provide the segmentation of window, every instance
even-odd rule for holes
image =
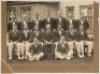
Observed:
[[[13,20],[13,22],[16,18],[16,8],[14,7],[9,7],[8,10],[8,17],[9,21]]]
[[[23,20],[30,21],[31,19],[31,7],[29,6],[24,6],[20,8],[21,14],[22,21]],[[22,16],[25,15],[25,17]]]
[[[80,18],[83,19],[87,19],[89,23],[89,32],[93,33],[93,13],[92,12],[93,10],[91,5],[84,5],[80,6]]]
[[[74,7],[72,6],[67,6],[66,8],[66,12],[67,18],[73,18],[74,16]]]

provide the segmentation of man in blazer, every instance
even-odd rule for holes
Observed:
[[[9,55],[9,59],[12,60],[14,55],[15,55],[15,51],[16,51],[16,44],[18,40],[18,33],[20,32],[17,30],[17,25],[15,23],[13,23],[13,30],[10,31],[8,35],[9,43],[8,43],[8,55]],[[14,54],[14,55],[13,54]]]
[[[29,27],[31,30],[35,28],[33,27],[37,25],[39,28],[39,30],[43,31],[44,29],[44,24],[42,19],[40,19],[39,14],[40,13],[34,13],[34,18],[30,23]]]
[[[66,37],[62,35],[59,42],[56,43],[55,54],[55,58],[64,59],[69,59],[68,56],[69,51],[69,47],[67,42],[65,38]]]
[[[25,45],[24,47],[25,36],[23,30],[20,30],[18,34],[18,39],[16,47],[17,47],[17,53],[18,59],[25,59],[25,47],[24,49]]]
[[[41,41],[43,41],[43,33],[40,29],[39,31],[39,26],[37,25],[35,25],[33,31],[32,29],[29,33],[29,41],[32,42],[33,38],[36,37]]]
[[[55,34],[53,30],[51,30],[51,26],[52,25],[48,24],[47,23],[46,30],[43,35],[44,49],[44,58],[49,59],[54,59],[54,50],[55,52],[54,48],[55,44],[54,46],[55,39],[54,41],[55,37],[54,34],[55,36]]]
[[[54,30],[56,29],[56,21],[52,16],[51,18],[51,13],[48,9],[47,14],[46,18],[43,20],[45,28],[46,31],[46,25],[49,24],[51,25],[51,29]]]
[[[31,55],[29,58],[29,60],[32,60],[30,61],[35,60],[39,60],[44,56],[43,49],[43,43],[40,42],[36,36],[35,38],[34,36],[33,41],[30,47],[29,52]]]
[[[56,23],[57,28],[61,28],[65,30],[68,30],[69,26],[69,21],[67,20],[62,16],[60,11],[58,11],[58,18],[56,19],[57,23],[57,25]]]

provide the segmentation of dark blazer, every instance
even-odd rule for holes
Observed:
[[[36,37],[40,40],[38,41],[43,41],[43,33],[40,31],[39,30],[35,32],[36,31],[31,30],[29,33],[29,34],[28,38],[29,36],[29,41],[32,42],[34,37]]]
[[[44,30],[45,28],[45,24],[43,20],[39,20],[39,30],[43,30],[42,29]]]
[[[24,25],[23,21],[19,23],[18,27],[22,29],[20,30],[24,30]],[[28,30],[29,28],[29,21],[25,21],[27,25]]]
[[[37,25],[35,20],[33,20],[29,22],[29,28],[30,30],[34,30],[34,26]],[[39,25],[39,30],[45,29],[44,28],[44,21],[42,20],[37,21],[39,22],[38,27]]]
[[[87,20],[83,20],[83,27],[85,31],[89,28],[89,22]]]
[[[29,52],[33,54],[33,55],[36,54],[40,54],[38,53],[43,52],[43,48],[41,44],[37,44],[37,46],[33,45],[32,44],[29,50]]]
[[[65,31],[64,35],[67,42],[69,40],[70,36],[70,35],[69,31]]]
[[[9,31],[13,30],[13,23],[15,22],[9,22],[7,26],[7,30]],[[17,24],[17,29],[20,30],[21,30],[22,26],[21,22],[17,21],[15,21],[16,26]]]
[[[46,29],[46,25],[48,24],[52,25],[51,26],[52,31],[54,29],[56,29],[56,20],[55,19],[51,17],[50,20],[50,22],[48,22],[47,18],[43,20],[44,26],[45,31]]]
[[[11,30],[9,33],[9,40],[12,41],[18,41],[19,36],[17,35],[19,35],[19,31],[18,30],[14,31],[16,30]]]
[[[45,41],[54,42],[55,36],[53,35],[55,35],[54,31],[51,30],[48,34],[46,30],[43,34],[43,41]]]
[[[75,20],[73,20],[73,25],[74,29],[79,30],[80,25],[81,23],[79,19]]]
[[[9,33],[12,29],[13,31],[13,26],[12,22],[9,22],[7,25],[7,30]]]
[[[29,26],[29,30],[33,30],[35,25],[35,23],[32,19],[32,21],[28,22]]]
[[[55,40],[58,41],[59,41],[61,36],[64,35],[62,36],[66,36],[66,31],[64,30],[59,30],[55,31],[55,33],[54,37],[56,37]]]
[[[84,31],[80,31],[79,34],[79,39],[81,40],[85,40],[89,39],[87,33]],[[82,34],[82,32],[83,32],[83,33]]]
[[[16,22],[17,28],[17,29],[22,31],[23,29],[23,23],[18,21]]]
[[[20,42],[24,41],[25,38],[24,33],[23,31],[19,31],[18,34],[18,41]]]
[[[79,38],[79,32],[77,31],[73,31],[72,34],[70,30],[68,33],[68,38],[70,38],[72,40],[78,40]]]
[[[64,30],[68,30],[69,26],[69,24],[70,24],[68,20],[66,20],[63,16],[61,19],[61,22],[59,22],[59,18],[56,19],[57,23],[57,27],[58,29],[58,25],[61,24],[61,26]]]
[[[61,47],[63,46],[59,43],[58,45],[57,43],[57,51],[61,53],[66,53],[64,54],[68,53],[69,49],[68,44],[66,43],[62,44],[66,47]]]

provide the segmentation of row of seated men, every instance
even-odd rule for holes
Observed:
[[[19,30],[18,28],[18,24],[17,26],[14,22],[13,26],[13,30],[9,31],[9,36],[8,34],[9,39],[8,48],[9,59],[13,59],[13,54],[17,56],[17,59],[21,59],[36,60],[40,60],[42,58],[49,59],[53,59],[57,58],[62,59],[70,59],[74,58],[74,54],[75,54],[80,58],[82,58],[86,56],[87,55],[88,56],[92,56],[92,52],[93,46],[92,48],[93,44],[91,40],[90,40],[86,31],[82,25],[79,26],[79,29],[77,29],[73,28],[73,26],[68,30],[67,31],[62,28],[64,27],[61,27],[56,30],[52,30],[52,26],[51,24],[47,24],[45,30],[46,31],[43,31],[39,30],[39,25],[35,25],[33,29],[31,30],[29,30],[26,26],[23,30]],[[86,52],[86,55],[85,54]]]

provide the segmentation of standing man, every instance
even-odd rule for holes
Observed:
[[[17,26],[22,30],[23,30],[27,28],[28,30],[29,26],[28,21],[26,19],[27,16],[25,14],[23,15],[22,16],[23,19],[21,24],[18,25],[20,26]],[[21,27],[22,28],[20,28],[20,27]]]
[[[10,17],[9,18],[7,27],[8,31],[14,30],[13,29],[13,23],[16,22],[16,18],[14,14],[14,13],[13,9],[10,14]]]
[[[81,25],[83,29],[85,31],[87,31],[88,28],[89,30],[89,23],[87,19],[81,20],[81,21],[80,25],[81,23],[80,27]]]
[[[32,29],[36,26],[40,27],[39,28],[39,30],[44,31],[44,25],[43,20],[40,19],[39,14],[40,13],[34,13],[34,20],[31,21],[31,25],[29,27]]]
[[[13,58],[13,57],[15,54],[15,52],[14,52],[16,49],[16,44],[18,40],[18,36],[19,30],[18,32],[16,23],[13,23],[13,30],[10,31],[8,36],[9,38],[8,49],[9,59],[12,60]],[[13,55],[13,54],[14,54],[14,55]]]
[[[45,28],[46,30],[46,27],[49,23],[51,25],[51,29],[54,30],[56,29],[56,22],[54,18],[52,17],[51,16],[51,12],[49,11],[47,11],[47,15],[45,19],[43,20]]]
[[[63,17],[62,16],[60,11],[58,11],[58,18],[56,19],[57,23],[56,25],[58,29],[59,28],[60,28],[64,30],[68,30],[69,26],[69,21],[67,20]]]
[[[80,20],[76,19],[75,20],[72,14],[73,13],[69,13],[69,20],[70,26],[69,24],[69,29],[73,26],[74,29],[79,30]]]

